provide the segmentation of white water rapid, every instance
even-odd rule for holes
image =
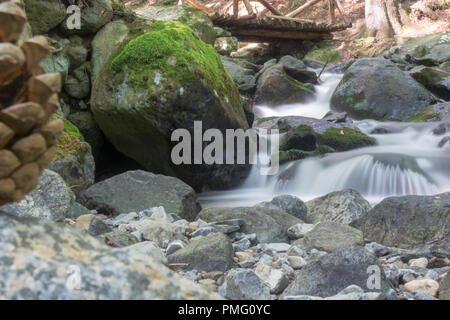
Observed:
[[[408,195],[412,194],[425,195],[450,191],[450,149],[437,147],[443,136],[433,135],[432,130],[437,124],[390,122],[379,122],[372,120],[363,120],[355,123],[361,130],[377,140],[377,145],[364,148],[291,162],[283,165],[275,176],[261,176],[258,166],[254,166],[249,176],[243,185],[233,190],[202,193],[199,197],[203,207],[220,206],[242,206],[253,205],[261,201],[269,201],[277,194],[292,194],[306,201],[333,191],[349,188],[356,189],[373,204],[389,196]],[[254,111],[258,117],[283,116],[303,116],[321,119],[329,110],[329,98],[343,75],[333,74],[322,74],[322,84],[316,86],[316,97],[314,101],[271,108],[263,106],[255,106]],[[371,134],[373,128],[381,126],[391,133]]]

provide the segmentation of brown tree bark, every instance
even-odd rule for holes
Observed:
[[[365,0],[365,16],[367,31],[369,36],[385,37],[400,34],[402,30],[402,25],[399,12],[400,0]]]

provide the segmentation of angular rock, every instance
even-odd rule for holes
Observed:
[[[304,63],[302,61],[291,56],[284,56],[278,61],[283,67],[286,73],[293,78],[303,83],[308,83],[317,84],[317,76],[315,72],[308,70]]]
[[[369,253],[362,246],[357,246],[336,251],[314,260],[299,270],[295,272],[295,279],[287,288],[283,293],[283,297],[298,295],[307,295],[325,297],[336,295],[342,290],[351,285],[356,285],[368,291],[385,293],[389,290],[390,286],[387,281],[383,270],[376,257]],[[371,274],[368,270],[369,267],[375,268],[378,267],[380,277],[379,279],[380,289],[371,289],[367,288],[368,281]]]
[[[310,231],[305,234],[303,240],[306,248],[310,249],[315,248],[322,251],[332,252],[357,245],[364,246],[363,233],[360,231],[347,225],[334,222],[320,222]]]
[[[282,210],[293,216],[303,220],[306,218],[307,212],[307,208],[305,204],[302,200],[297,197],[290,195],[279,195],[275,197],[269,202],[262,202],[257,204],[257,206],[265,207],[269,209],[275,209]]]
[[[34,35],[44,34],[54,28],[63,21],[66,16],[66,8],[63,3],[59,1],[37,0],[24,0],[25,10],[27,18],[32,30]]]
[[[345,224],[349,224],[365,216],[371,208],[369,202],[360,195],[356,190],[350,189],[344,189],[344,190],[332,192],[324,196],[309,201],[305,204],[308,208],[306,217],[304,220],[309,223],[315,223],[323,221],[332,221]]]
[[[204,209],[199,213],[198,217],[208,222],[213,221],[221,221],[231,219],[241,219],[245,221],[244,225],[241,228],[241,232],[249,234],[254,233],[256,234],[257,241],[261,243],[280,242],[288,242],[287,229],[291,226],[302,221],[295,217],[286,213],[285,211],[268,209],[263,207],[237,207],[235,208],[210,208]]]
[[[231,242],[226,235],[219,233],[212,233],[204,237],[200,237],[194,240],[184,248],[178,250],[167,257],[169,263],[185,263],[189,265],[185,266],[182,266],[181,269],[186,270],[194,270],[210,272],[215,271],[219,271],[224,272],[231,268],[233,261],[233,250]]]
[[[409,71],[409,73],[415,80],[423,85],[438,97],[446,100],[450,100],[450,73],[445,72],[436,68],[423,66],[418,66]],[[450,46],[447,47],[450,49]]]
[[[100,213],[112,215],[117,215],[124,212],[140,211],[157,206],[163,206],[167,212],[175,212],[184,218],[193,219],[200,209],[194,190],[183,182],[175,178],[151,173],[140,170],[123,173],[95,184],[85,191],[83,195],[83,202],[88,208],[95,209]]]
[[[294,239],[294,240],[303,238],[305,235],[307,233],[312,230],[315,226],[314,224],[299,223],[290,227],[287,231],[289,238]]]
[[[385,199],[378,204],[366,215],[359,220],[356,221],[351,225],[361,230],[366,238],[384,245],[406,249],[426,250],[437,251],[446,253],[450,252],[450,208],[448,204],[450,203],[450,192],[431,196],[412,196],[390,197]]]
[[[227,299],[236,300],[270,300],[270,287],[260,278],[256,275],[254,271],[246,269],[232,269],[227,273],[224,284],[219,289],[219,294]]]
[[[34,217],[47,220],[60,221],[67,217],[70,210],[75,201],[75,196],[71,189],[67,185],[65,181],[56,172],[49,170],[44,170],[43,174],[40,177],[39,182],[36,188],[25,196],[21,201],[5,205],[0,208],[3,212],[20,217]]]

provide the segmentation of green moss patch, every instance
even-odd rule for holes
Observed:
[[[322,134],[317,134],[318,144],[325,145],[332,148],[337,151],[346,151],[367,146],[373,145],[377,142],[375,139],[366,135],[358,130],[349,128],[329,128]]]
[[[212,46],[204,43],[194,31],[187,26],[177,21],[165,22],[157,21],[151,27],[152,31],[139,35],[129,40],[117,56],[112,59],[110,67],[117,71],[128,71],[130,80],[135,89],[142,88],[151,88],[155,80],[155,71],[159,70],[162,75],[167,78],[175,79],[182,84],[188,84],[199,79],[199,71],[206,80],[211,84],[218,94],[226,95],[231,93],[238,94],[236,89],[232,87],[233,82],[223,66],[219,57]]]
[[[433,104],[429,106],[421,109],[415,114],[409,117],[404,121],[407,122],[424,122],[431,121],[437,119],[439,119],[439,113],[435,110]]]
[[[66,119],[62,119],[64,123],[64,130],[56,145],[56,153],[55,158],[51,161],[54,162],[66,158],[74,154],[79,154],[85,151],[87,147],[84,138],[77,127],[70,122],[70,121]],[[51,121],[60,118],[54,114],[49,121]]]
[[[340,55],[338,51],[330,47],[326,44],[326,43],[322,42],[318,44],[317,44],[315,49],[314,49],[310,51],[306,54],[305,58],[325,63],[327,62],[332,63],[338,61],[340,57]]]

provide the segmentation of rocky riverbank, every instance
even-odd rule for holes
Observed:
[[[251,165],[174,165],[170,159],[172,130],[183,128],[192,133],[194,121],[202,121],[203,129],[278,129],[281,134],[279,156],[281,164],[294,167],[303,161],[316,161],[330,155],[338,155],[378,145],[373,135],[395,135],[397,129],[421,126],[436,139],[429,139],[442,158],[450,148],[450,33],[446,32],[412,40],[392,48],[377,58],[365,58],[327,66],[305,54],[273,56],[262,62],[249,51],[238,50],[241,44],[226,31],[213,26],[207,15],[189,5],[145,8],[136,14],[115,1],[97,0],[82,7],[83,27],[79,30],[66,30],[66,17],[59,3],[23,0],[30,24],[23,36],[46,34],[52,46],[52,55],[43,62],[45,72],[61,72],[64,84],[57,118],[64,119],[64,132],[58,143],[56,157],[41,177],[38,186],[21,201],[0,207],[0,299],[173,299],[399,300],[450,300],[450,192],[387,197],[375,205],[354,189],[335,190],[309,201],[289,194],[283,194],[251,206],[203,207],[197,197],[199,192],[235,188],[247,180]],[[342,74],[342,78],[331,96],[330,111],[320,119],[298,115],[263,117],[252,110],[255,105],[276,111],[288,104],[309,103],[320,94],[323,74]],[[418,175],[429,184],[439,184],[427,172],[434,164],[397,153],[386,162],[402,172]],[[369,132],[359,129],[360,119],[379,120],[379,124]],[[393,182],[410,186],[415,181],[398,179]]]

